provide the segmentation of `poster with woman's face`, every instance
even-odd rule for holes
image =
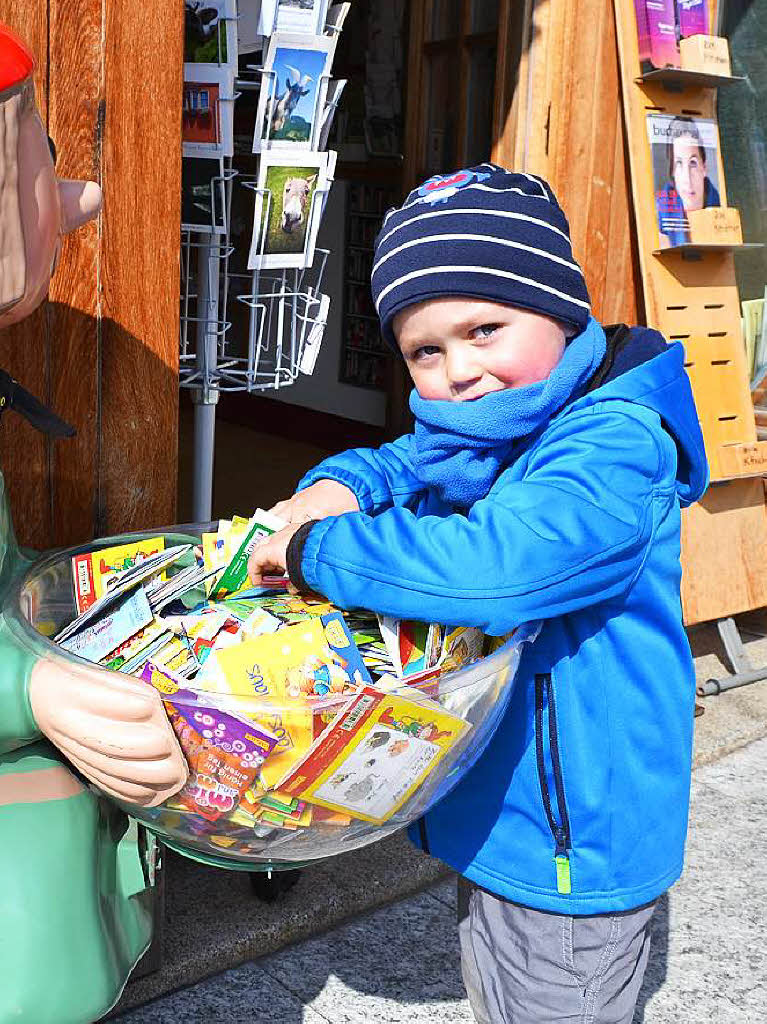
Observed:
[[[652,158],[654,192],[661,248],[684,244],[690,241],[689,224],[687,214],[691,211],[721,205],[718,172],[718,129],[715,121],[696,117],[655,113],[647,115],[647,128]]]

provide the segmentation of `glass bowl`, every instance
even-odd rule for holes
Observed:
[[[187,755],[190,730],[206,761],[182,793],[156,808],[117,803],[174,850],[201,861],[239,870],[280,870],[327,858],[375,842],[418,819],[452,789],[482,753],[506,711],[524,644],[535,638],[537,627],[524,624],[493,653],[460,669],[441,675],[418,689],[403,685],[381,697],[368,691],[311,702],[304,698],[280,707],[258,696],[234,697],[201,689],[194,680],[182,682],[183,689],[174,694],[172,681],[161,695]],[[162,535],[167,546],[200,541],[200,528],[179,527],[97,540],[87,545],[45,554],[31,564],[11,588],[4,610],[7,622],[21,643],[41,656],[62,661],[81,661],[50,641],[76,614],[71,558],[78,554]],[[294,739],[299,732],[316,740],[324,732],[323,739],[314,745],[317,774],[310,798],[303,798],[307,780],[296,771],[275,794],[258,787],[268,774],[268,785],[280,778],[277,760],[285,731]],[[220,768],[223,748],[240,786],[226,791],[232,798],[205,803],[198,784],[212,762]],[[341,750],[341,762],[325,755],[332,723],[335,750]],[[261,815],[255,822],[244,809],[256,799]],[[277,738],[271,751],[263,747],[263,734]],[[354,735],[354,744],[342,749],[335,741]],[[344,809],[336,807],[334,793],[342,794]],[[186,564],[183,559],[169,569],[171,575]]]

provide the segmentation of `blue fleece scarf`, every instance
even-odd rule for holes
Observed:
[[[502,469],[512,461],[514,450],[518,442],[545,425],[563,406],[585,386],[604,358],[606,351],[605,332],[592,316],[585,329],[568,343],[563,356],[548,378],[528,386],[497,391],[470,402],[454,402],[422,399],[414,389],[410,397],[410,407],[416,420],[411,446],[411,458],[416,476],[450,505],[469,506],[486,495]]]

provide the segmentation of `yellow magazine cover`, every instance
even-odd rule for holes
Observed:
[[[74,585],[78,614],[86,610],[105,593],[110,579],[165,549],[165,543],[162,535],[74,556],[72,562]]]
[[[311,751],[277,784],[281,793],[375,824],[383,824],[395,813],[470,728],[470,724],[429,700],[415,700],[367,687],[354,696],[312,746]]]

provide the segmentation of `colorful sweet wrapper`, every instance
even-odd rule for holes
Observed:
[[[239,547],[227,565],[212,592],[213,598],[220,598],[236,592],[247,583],[247,566],[250,553],[260,540],[276,532],[286,525],[285,522],[265,511],[258,509],[249,522],[247,532]]]
[[[184,688],[179,680],[149,662],[144,667],[141,678],[160,692],[173,727],[190,767],[190,778],[178,797],[179,801],[208,820],[213,820],[235,809],[248,789],[252,786],[261,767],[277,743],[277,737],[253,721],[242,719],[220,708],[199,693]]]

